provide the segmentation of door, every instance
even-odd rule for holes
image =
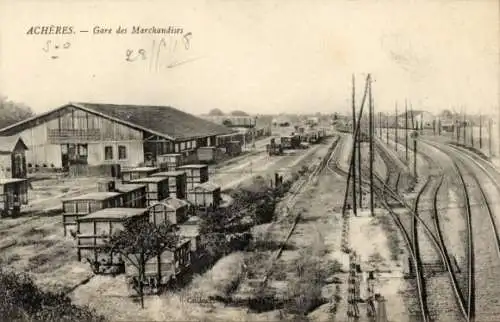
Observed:
[[[12,155],[12,178],[26,178],[26,161],[25,157],[23,153],[16,153]]]

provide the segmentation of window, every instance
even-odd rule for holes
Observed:
[[[78,147],[78,154],[80,158],[82,158],[86,159],[88,155],[88,148],[87,144],[79,144]]]
[[[127,159],[127,153],[126,146],[121,145],[119,146],[118,147],[118,154],[119,160],[123,160]]]
[[[197,141],[195,141],[197,140],[193,141],[193,148],[196,148],[197,146]]]
[[[181,152],[182,151],[186,149],[186,143],[184,142],[182,142],[180,148]]]
[[[105,160],[113,160],[113,147],[111,146],[105,146]]]

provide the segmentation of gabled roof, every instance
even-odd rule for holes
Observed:
[[[28,150],[28,148],[24,142],[20,137],[16,136],[3,136],[5,137],[0,136],[0,152],[6,152],[10,153],[14,151],[18,145],[19,143],[24,148],[22,149]]]
[[[169,106],[129,105],[103,104],[80,102],[70,103],[48,112],[33,117],[1,129],[0,133],[16,133],[15,127],[24,128],[20,125],[34,121],[42,117],[71,106],[114,121],[136,129],[141,130],[173,140],[182,141],[204,137],[231,133],[231,130],[223,126],[202,119]]]

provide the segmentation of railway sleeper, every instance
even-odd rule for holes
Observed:
[[[446,265],[440,261],[432,261],[428,262],[421,262],[420,265],[422,271],[425,277],[429,277],[441,274],[447,273]],[[413,259],[408,256],[407,265],[404,270],[404,275],[406,279],[411,279],[415,278],[415,267]],[[460,269],[456,260],[453,256],[452,259],[452,268],[455,273],[460,273]]]

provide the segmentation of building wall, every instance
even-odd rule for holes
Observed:
[[[18,133],[28,147],[26,154],[27,163],[33,166],[38,165],[42,168],[44,164],[48,167],[62,167],[62,145],[71,144],[87,144],[88,165],[96,165],[110,163],[119,163],[133,166],[144,161],[143,140],[143,132],[95,115],[70,106],[42,120],[40,118],[38,123]],[[118,145],[126,146],[127,159],[118,160]],[[113,146],[113,160],[104,160],[105,146]]]

